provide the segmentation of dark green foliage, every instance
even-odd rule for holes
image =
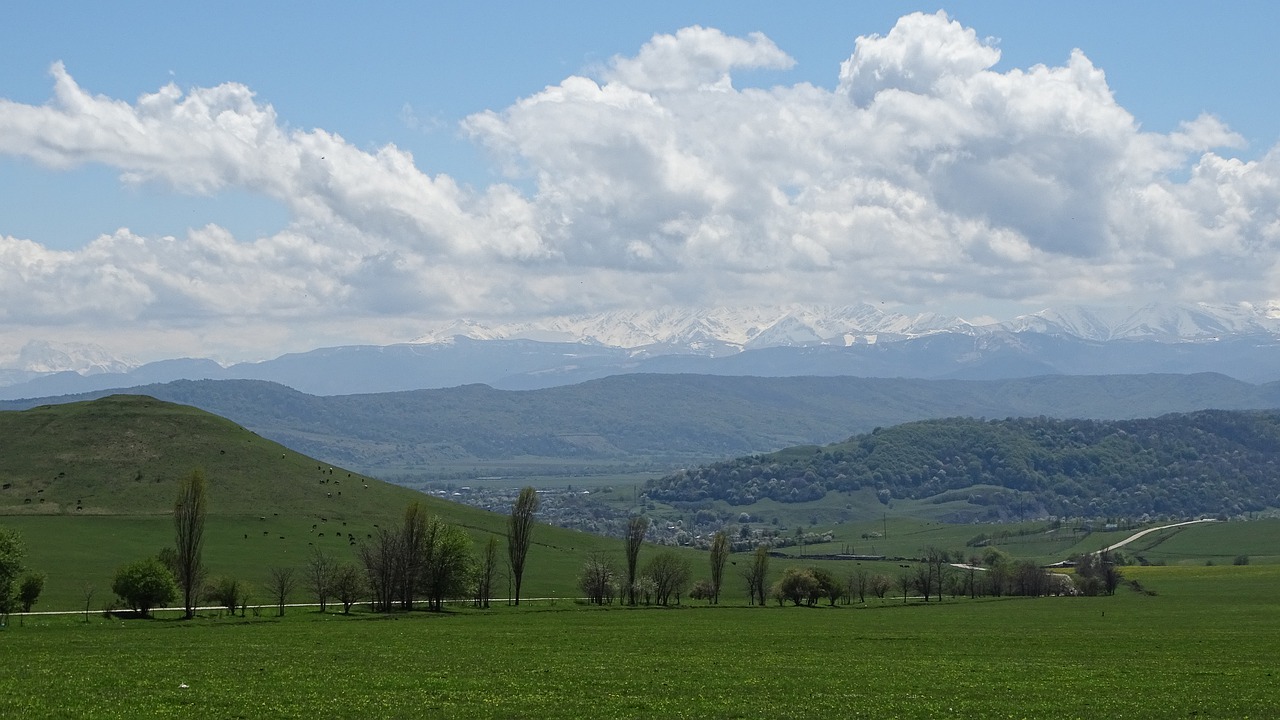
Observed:
[[[22,578],[18,586],[18,601],[23,613],[30,612],[43,590],[46,576],[42,573],[29,573]]]
[[[874,488],[884,504],[897,498],[965,500],[985,509],[986,520],[1046,515],[1102,517],[1106,516],[1236,514],[1280,505],[1280,475],[1273,470],[1280,459],[1280,412],[1204,411],[1142,420],[1108,421],[1036,418],[989,421],[961,418],[915,422],[856,436],[842,443],[821,448],[806,446],[682,471],[649,483],[648,495],[662,501],[724,500],[736,505],[768,499],[784,502],[800,502],[822,498],[828,492]]]
[[[112,585],[113,592],[128,606],[146,618],[153,608],[165,606],[177,597],[178,590],[172,574],[156,557],[149,557],[124,566],[118,570]]]
[[[24,569],[25,549],[20,534],[16,531],[0,526],[0,616],[6,615],[13,611],[17,600],[18,590],[16,586],[19,577]]]

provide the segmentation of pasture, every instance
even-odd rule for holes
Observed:
[[[1275,598],[1280,565],[1127,568],[1154,595],[1123,589],[1115,597],[964,600],[903,604],[900,598],[832,608],[689,606],[669,609],[587,608],[570,603],[386,616],[342,616],[292,609],[286,617],[201,617],[194,621],[35,616],[0,632],[0,717],[665,717],[953,717],[1062,718],[1274,717],[1280,702],[1280,673],[1273,653],[1280,640],[1280,605]]]

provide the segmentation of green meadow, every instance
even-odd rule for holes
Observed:
[[[494,717],[638,717],[1067,718],[1274,717],[1280,705],[1280,672],[1273,653],[1280,642],[1280,565],[1132,567],[1126,576],[1139,580],[1146,593],[1124,588],[1114,597],[911,601],[889,598],[860,605],[812,608],[685,605],[679,608],[588,608],[568,602],[439,613],[343,616],[293,608],[282,620],[271,615],[143,621],[81,616],[31,617],[0,632],[0,717]]]

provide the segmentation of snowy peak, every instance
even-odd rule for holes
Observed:
[[[694,351],[707,355],[766,347],[847,344],[851,337],[889,334],[905,338],[951,330],[968,331],[969,327],[963,320],[930,314],[912,316],[888,313],[866,304],[846,306],[807,306],[718,308],[707,310],[664,308],[647,311],[618,311],[593,315],[562,316],[521,323],[486,325],[472,321],[454,322],[434,328],[413,342],[440,343],[460,334],[473,339],[521,339],[585,343],[653,352]]]
[[[1216,339],[1227,335],[1280,334],[1280,316],[1271,305],[1263,307],[1244,303],[1237,305],[1196,304],[1192,305],[1150,304],[1137,309],[1072,306],[1045,310],[1000,324],[999,328],[1012,332],[1034,332],[1075,337],[1095,341],[1139,339],[1167,342],[1200,341]]]
[[[106,350],[99,346],[85,343],[57,343],[39,340],[29,341],[19,352],[15,369],[37,373],[47,373],[72,371],[85,375],[107,373],[123,373],[140,366],[136,361],[113,357]]]

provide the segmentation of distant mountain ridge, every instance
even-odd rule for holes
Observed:
[[[13,361],[21,366],[0,371],[0,399],[65,395],[188,379],[255,379],[280,383],[310,394],[335,395],[450,387],[478,383],[505,389],[536,389],[631,373],[684,373],[769,376],[834,375],[878,377],[991,379],[1056,374],[1066,375],[1219,372],[1247,382],[1280,381],[1280,305],[1151,305],[1137,309],[1070,307],[1047,310],[1002,323],[976,325],[959,318],[933,314],[902,315],[864,304],[837,307],[797,306],[706,310],[661,309],[558,318],[502,326],[460,321],[439,326],[410,343],[322,348],[263,361],[224,366],[211,360],[173,359],[141,365],[111,358],[94,347],[30,343]]]
[[[876,427],[938,417],[1036,417],[1124,419],[1211,408],[1260,410],[1280,408],[1280,383],[1253,386],[1221,375],[1049,376],[1026,379],[981,381],[827,377],[736,377],[670,374],[617,375],[579,384],[516,392],[475,385],[442,389],[329,397],[310,395],[264,381],[183,381],[140,387],[131,392],[200,408],[227,418],[296,451],[338,465],[371,473],[434,472],[444,463],[473,461],[523,463],[532,458],[578,462],[656,463],[667,467],[784,448],[790,445],[832,443]],[[0,402],[0,409],[16,410],[95,397],[91,395]]]

